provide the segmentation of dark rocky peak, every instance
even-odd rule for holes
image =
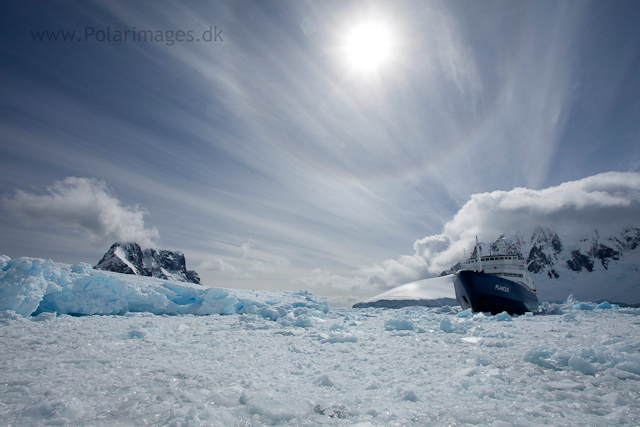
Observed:
[[[571,257],[567,262],[567,267],[574,271],[578,272],[584,269],[591,272],[594,268],[595,263],[598,262],[606,269],[608,269],[611,261],[617,261],[622,258],[624,253],[636,249],[640,243],[640,229],[636,228],[625,229],[618,235],[612,236],[602,241],[599,234],[596,229],[594,237],[590,239],[582,239],[581,242],[591,245],[582,252],[580,249],[572,251]]]
[[[145,249],[143,252],[143,256],[149,264],[144,266],[150,269],[154,267],[153,263],[156,263],[155,268],[159,268],[160,266],[165,269],[172,270],[186,270],[186,262],[185,257],[181,251],[174,251],[150,249]]]
[[[169,280],[182,281],[200,284],[200,279],[196,271],[186,270],[186,262],[184,254],[179,251],[175,251],[151,249],[146,249],[142,250],[138,244],[134,242],[118,242],[113,244],[101,260],[94,268],[126,274],[133,274],[154,277]]]
[[[140,274],[143,267],[143,255],[141,247],[136,242],[118,242],[113,244],[105,254],[101,260],[94,268],[126,274]]]
[[[459,262],[457,263],[449,269],[442,272],[441,272],[440,276],[444,276],[457,273],[458,271],[462,269],[462,264],[463,263]]]
[[[561,253],[563,249],[563,246],[560,238],[557,233],[547,228],[538,227],[534,232],[531,238],[531,246],[540,249],[547,249],[557,255]]]
[[[592,272],[594,268],[594,264],[592,259],[588,256],[580,252],[580,250],[574,250],[571,252],[571,256],[566,263],[568,268],[573,271],[578,272],[582,271],[584,269],[590,272]]]
[[[640,228],[626,228],[617,236],[613,236],[609,239],[617,249],[624,252],[636,249],[640,244]]]
[[[516,235],[506,240],[504,233],[496,241],[489,244],[489,253],[483,253],[483,255],[496,254],[512,255],[516,255],[522,257],[521,248],[522,244],[520,235]],[[475,247],[472,255],[475,256]],[[487,246],[484,244],[483,248]]]
[[[557,234],[551,230],[547,228],[538,227],[532,235],[528,245],[528,254],[526,258],[528,266],[528,271],[534,274],[545,274],[550,277],[560,277],[554,267],[563,249],[562,241]]]

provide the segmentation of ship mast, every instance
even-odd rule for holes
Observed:
[[[482,272],[481,257],[481,251],[480,244],[479,246],[477,235],[476,237],[476,255],[478,263],[478,271]]]

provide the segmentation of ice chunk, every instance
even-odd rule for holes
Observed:
[[[45,420],[47,425],[66,425],[75,424],[74,421],[78,420],[86,413],[92,411],[81,401],[74,397],[62,397],[64,398],[48,401],[44,401],[37,405],[27,410],[27,414],[36,419],[40,419]]]
[[[230,293],[223,289],[213,288],[209,288],[204,291],[196,301],[200,301],[200,306],[197,311],[197,314],[224,314],[226,315],[234,313],[234,305],[239,302],[236,297],[228,295]]]
[[[385,330],[391,331],[394,330],[414,330],[415,328],[414,324],[411,320],[405,319],[390,319],[385,322],[384,326]]]
[[[335,385],[333,381],[331,380],[327,374],[322,374],[314,380],[314,384],[325,387],[334,387]]]
[[[403,390],[401,394],[401,400],[412,402],[418,402],[419,400],[415,391],[413,390]]]
[[[440,322],[439,326],[440,330],[444,331],[445,332],[453,332],[455,329],[452,324],[451,320],[445,317]]]
[[[498,314],[493,317],[496,321],[512,321],[512,319],[510,315],[505,311],[502,312]]]
[[[586,375],[595,375],[596,371],[592,364],[581,358],[572,355],[568,361],[568,365],[570,369],[575,370],[581,372]]]
[[[594,309],[597,310],[613,309],[612,305],[605,301],[596,306]]]
[[[142,328],[135,328],[137,329],[132,329],[129,333],[129,337],[132,338],[137,338],[142,339],[148,336],[148,332]]]
[[[626,362],[619,363],[617,366],[618,369],[638,375],[640,375],[640,363],[636,361],[624,361]]]
[[[5,255],[0,255],[0,270],[2,270],[6,267],[7,263],[11,260],[11,258]]]
[[[381,386],[378,382],[374,381],[368,385],[365,389],[366,390],[377,390],[381,388]]]
[[[27,316],[36,311],[42,300],[50,284],[44,276],[45,272],[53,266],[52,261],[30,258],[20,258],[13,260],[6,260],[3,258],[5,265],[0,272],[0,311],[7,310],[11,310],[23,316]]]
[[[357,342],[358,338],[350,334],[336,334],[322,340],[319,342],[324,343],[338,343]]]
[[[92,267],[90,264],[81,262],[74,265],[70,268],[73,273],[83,274],[87,275],[90,275],[92,271]]]
[[[582,391],[587,387],[583,384],[577,383],[573,381],[567,379],[562,381],[553,381],[547,382],[542,385],[543,388],[549,390],[564,390],[562,391],[571,390],[578,390]]]
[[[473,316],[473,312],[470,307],[460,312],[456,315],[456,317],[461,318],[468,318]]]
[[[557,364],[553,363],[551,360],[551,356],[556,352],[555,349],[550,348],[545,346],[538,346],[533,348],[526,352],[523,357],[524,361],[529,362],[535,364],[544,368],[552,369],[556,369],[558,368]]]
[[[552,315],[559,315],[563,314],[563,310],[562,305],[553,303],[550,303],[546,301],[542,301],[544,302],[540,303],[539,311],[541,314]]]
[[[307,316],[303,315],[297,318],[295,324],[298,327],[309,328],[313,327],[313,322]]]
[[[475,361],[476,365],[481,366],[488,366],[492,364],[492,362],[490,358],[486,355],[482,354],[478,354],[480,355],[476,356]]]
[[[616,406],[624,406],[628,404],[628,401],[621,394],[617,392],[613,392],[603,396],[603,400],[607,402]]]
[[[51,313],[43,312],[32,318],[33,321],[53,321],[56,317],[56,313]]]
[[[24,320],[23,316],[19,315],[15,311],[11,310],[3,310],[5,311],[0,311],[0,320]]]

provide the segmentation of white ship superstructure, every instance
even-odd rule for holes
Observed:
[[[504,246],[498,246],[497,253],[492,253],[486,256],[482,256],[481,248],[476,239],[475,254],[468,260],[456,274],[454,284],[457,300],[464,309],[470,308],[474,311],[489,311],[495,314],[504,311],[513,314],[521,314],[525,312],[538,310],[538,302],[534,282],[528,274],[526,262],[518,255],[506,253]]]
[[[535,285],[532,279],[528,274],[526,269],[524,260],[515,255],[490,255],[486,256],[481,256],[480,260],[473,258],[463,265],[462,269],[477,272],[484,271],[484,273],[495,275],[499,277],[507,279],[533,290],[535,290]]]

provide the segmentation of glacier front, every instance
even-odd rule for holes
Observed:
[[[59,314],[84,315],[115,315],[130,312],[147,312],[159,315],[193,314],[198,315],[221,314],[256,314],[272,320],[293,316],[296,322],[301,308],[307,307],[306,313],[312,315],[314,311],[327,312],[330,307],[326,299],[314,296],[307,291],[287,292],[283,291],[257,292],[246,290],[215,288],[185,282],[96,270],[86,263],[72,265],[54,262],[50,260],[24,257],[15,259],[2,255],[0,259],[0,311],[11,310],[23,316],[37,315],[43,312],[55,312]]]

